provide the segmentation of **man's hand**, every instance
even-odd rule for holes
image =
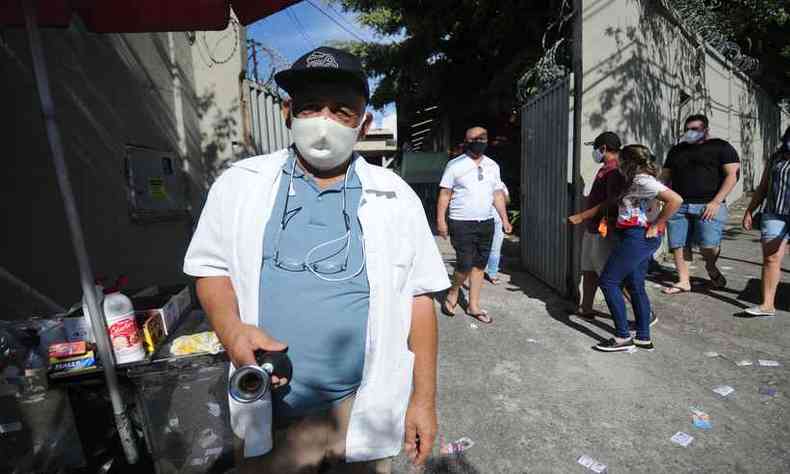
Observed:
[[[719,202],[711,201],[706,205],[703,213],[701,217],[703,221],[713,220],[718,214],[721,205]]]
[[[584,220],[581,214],[575,214],[568,217],[568,222],[574,225],[576,225],[581,224]]]
[[[254,351],[260,349],[267,351],[281,351],[285,349],[287,345],[275,339],[256,326],[240,323],[226,333],[225,338],[222,342],[230,359],[236,368],[246,365],[256,365]],[[281,379],[273,375],[271,381],[275,389],[288,383],[286,378]]]
[[[412,399],[409,404],[406,414],[405,423],[405,438],[404,449],[411,462],[416,466],[421,466],[426,462],[431,453],[436,437],[438,429],[437,418],[435,403],[427,402],[422,402]]]
[[[742,226],[744,230],[748,231],[752,231],[753,219],[752,212],[747,210],[744,214],[742,222]]]
[[[656,225],[650,224],[646,230],[645,237],[649,239],[655,238],[657,237],[659,233],[659,229]]]
[[[508,221],[504,221],[503,224],[503,230],[505,234],[510,234],[513,232],[513,228],[510,222]]]
[[[447,239],[448,235],[448,227],[446,221],[442,220],[437,222],[437,232],[442,238]]]

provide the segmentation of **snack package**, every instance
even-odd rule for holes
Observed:
[[[88,349],[85,341],[80,341],[76,342],[66,342],[53,344],[49,346],[49,359],[58,358],[64,358],[81,355],[86,353]]]
[[[84,354],[65,358],[50,358],[50,372],[66,372],[93,367],[96,363],[96,359],[93,351],[88,351]]]
[[[208,331],[189,335],[181,336],[175,339],[172,344],[170,349],[171,355],[178,356],[205,352],[213,354],[221,352],[223,348],[216,335],[213,331]]]

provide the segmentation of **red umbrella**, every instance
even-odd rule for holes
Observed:
[[[51,94],[39,27],[67,27],[76,14],[88,28],[97,33],[116,33],[223,30],[229,22],[231,2],[224,0],[0,0],[0,26],[24,26],[27,30],[41,107],[59,187],[80,272],[80,278],[96,339],[97,351],[104,368],[104,374],[114,413],[119,437],[129,464],[136,464],[138,456],[133,429],[119,390],[114,357],[102,308],[98,303],[94,290],[94,275],[90,265],[79,216],[64,158],[64,153]],[[239,21],[246,25],[294,4],[300,0],[233,0],[232,7]]]
[[[100,33],[133,33],[146,32],[222,30],[228,25],[231,6],[241,24],[247,25],[272,14],[300,1],[297,0],[204,0],[38,0],[36,7],[37,24],[41,27],[67,27],[76,14],[90,31]],[[0,26],[25,26],[25,17],[20,1],[0,1]]]

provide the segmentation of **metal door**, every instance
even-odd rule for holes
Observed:
[[[564,78],[528,102],[522,109],[521,246],[522,263],[527,272],[538,278],[563,295],[567,295],[571,286],[568,279],[570,268],[569,245],[572,235],[566,222],[571,196],[571,167],[569,119],[571,112],[570,79]]]

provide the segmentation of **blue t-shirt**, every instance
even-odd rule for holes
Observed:
[[[260,326],[271,335],[289,346],[288,353],[293,364],[293,379],[288,386],[274,393],[275,416],[279,418],[298,417],[324,409],[354,393],[362,382],[369,303],[369,286],[364,260],[361,226],[356,216],[362,192],[361,185],[351,165],[345,190],[346,208],[351,234],[350,246],[345,245],[346,224],[343,214],[343,181],[321,190],[314,179],[297,165],[289,193],[289,184],[295,158],[292,152],[283,169],[273,211],[264,233],[262,266],[260,286]],[[322,277],[330,279],[353,277],[341,282],[326,282],[301,266],[311,249],[315,249],[309,259]]]

